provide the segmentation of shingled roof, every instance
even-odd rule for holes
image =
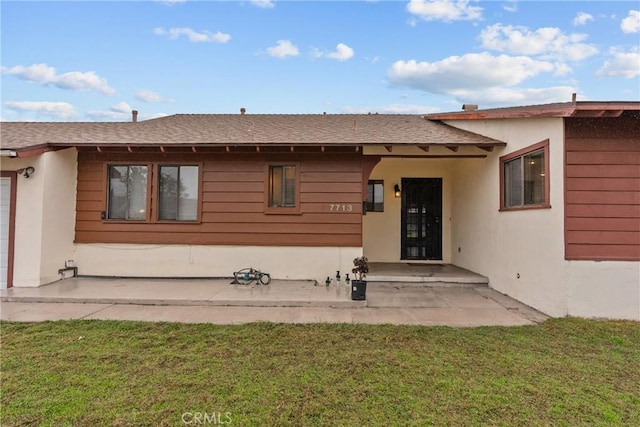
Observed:
[[[21,149],[40,146],[49,146],[53,147],[123,145],[130,146],[161,146],[184,145],[190,146],[293,145],[353,145],[357,146],[376,145],[458,145],[483,146],[506,145],[500,141],[455,128],[442,123],[425,120],[423,116],[407,115],[325,115],[244,115],[178,114],[139,122],[103,122],[99,123],[77,122],[0,122],[0,133],[3,149]]]

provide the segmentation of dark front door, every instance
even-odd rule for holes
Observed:
[[[406,260],[442,260],[442,178],[402,178],[401,259]]]

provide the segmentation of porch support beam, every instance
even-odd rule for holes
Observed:
[[[425,152],[429,152],[430,147],[427,145],[419,145],[418,148]]]
[[[452,151],[453,152],[458,152],[459,146],[457,145],[446,145],[446,148]]]
[[[391,153],[393,148],[391,145],[385,145],[384,148],[385,148],[387,152]]]

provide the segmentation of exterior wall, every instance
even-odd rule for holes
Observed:
[[[565,157],[566,189],[565,209],[566,239],[565,255],[567,259],[602,260],[640,260],[640,119],[637,114],[624,114],[619,118],[590,118],[566,119],[566,153]]]
[[[137,277],[232,277],[232,273],[246,267],[253,267],[270,274],[275,279],[316,280],[323,284],[327,276],[334,277],[337,271],[341,271],[342,277],[346,273],[350,273],[355,257],[362,255],[362,249],[353,247],[314,247],[227,246],[175,245],[98,244],[77,244],[74,255],[81,275]]]
[[[27,179],[19,175],[17,181],[13,285],[17,287],[24,286],[39,286],[59,279],[58,269],[64,267],[64,260],[71,259],[73,252],[73,229],[75,220],[76,152],[73,148],[68,150],[47,152],[36,156],[25,158],[2,159],[2,170],[15,170],[32,165],[37,171]]]
[[[564,232],[564,119],[531,119],[453,121],[448,124],[506,141],[507,147],[497,150],[488,157],[485,163],[466,160],[459,160],[453,182],[452,263],[490,277],[490,286],[552,316],[571,316],[618,318],[640,320],[640,266],[638,262],[565,261]],[[542,209],[499,212],[499,157],[546,139],[550,140],[550,209]]]
[[[148,154],[124,153],[118,154],[80,153],[78,184],[78,211],[75,242],[81,243],[187,244],[204,245],[289,246],[362,247],[362,157],[353,153],[337,154],[262,154],[238,155],[225,153],[211,154]],[[139,223],[101,220],[101,212],[106,211],[107,167],[108,161],[123,164],[130,162],[156,162],[174,164],[182,162],[201,162],[203,171],[201,198],[202,210],[201,223],[163,222]],[[266,184],[268,165],[277,162],[300,162],[300,213],[270,214],[265,212]]]
[[[451,159],[444,159],[396,158],[384,157],[374,169],[369,179],[377,179],[384,180],[384,212],[368,212],[363,218],[363,247],[364,253],[371,262],[399,262],[401,255],[401,198],[394,198],[394,184],[401,184],[401,178],[442,178],[443,192],[442,217],[443,235],[443,262],[451,263],[451,216],[452,194],[452,178],[457,160]]]
[[[453,180],[452,221],[452,263],[487,276],[490,280],[490,286],[552,316],[568,315],[566,273],[563,250],[563,119],[521,119],[495,120],[451,121],[450,125],[508,142],[507,147],[495,149],[485,160],[463,159],[457,160]],[[499,157],[529,146],[549,138],[550,161],[550,209],[519,210],[499,212]]]
[[[567,281],[568,314],[572,316],[640,320],[640,266],[638,262],[612,261],[566,261]]]

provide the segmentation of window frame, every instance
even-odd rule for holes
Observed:
[[[500,190],[499,211],[515,211],[539,209],[547,209],[551,208],[550,199],[550,168],[549,145],[549,140],[547,139],[505,155],[499,158],[499,186]],[[507,184],[505,177],[505,165],[509,162],[519,158],[522,159],[526,156],[533,154],[538,151],[542,151],[544,159],[544,201],[539,204],[525,204],[514,206],[506,206],[505,199],[506,191],[505,187]],[[524,189],[524,181],[523,186]]]
[[[103,212],[102,219],[103,221],[111,223],[125,223],[129,224],[134,223],[149,223],[151,216],[151,193],[152,189],[151,185],[152,179],[152,164],[145,162],[110,162],[105,164],[104,176],[106,177],[105,202],[104,204],[105,208]],[[131,167],[134,166],[146,166],[147,168],[146,197],[145,208],[145,219],[139,219],[109,218],[110,204],[111,206],[110,199],[111,179],[110,172],[112,167]]]
[[[106,178],[104,208],[101,222],[110,223],[141,224],[198,224],[202,222],[203,190],[203,162],[151,162],[129,161],[114,161],[105,163],[103,174]],[[165,219],[159,219],[159,203],[160,197],[159,192],[160,166],[178,167],[187,166],[193,166],[198,167],[198,189],[197,212],[197,219],[193,220]],[[111,167],[117,167],[119,166],[146,166],[148,173],[147,180],[146,215],[144,220],[132,220],[116,218],[112,219],[108,217],[109,213],[110,193],[110,177],[109,172]]]
[[[159,223],[172,224],[181,223],[188,224],[201,223],[202,214],[203,190],[203,167],[202,163],[192,162],[177,163],[175,162],[158,162],[153,164],[154,170],[154,187],[157,193],[153,195],[153,208],[154,214],[153,216],[154,222]],[[160,170],[161,167],[190,167],[188,166],[198,167],[198,196],[196,204],[196,219],[192,220],[168,219],[159,219],[160,211],[160,197],[159,193],[160,183],[159,181],[161,177]],[[157,183],[155,177],[157,175]]]
[[[300,166],[300,162],[267,162],[265,165],[264,200],[264,214],[301,214],[300,185],[300,179],[301,175]],[[291,207],[284,207],[270,206],[270,187],[271,171],[273,167],[284,167],[287,166],[291,166],[295,167],[295,205]]]
[[[385,200],[384,180],[378,179],[371,179],[367,181],[367,196],[368,194],[370,185],[374,186],[372,193],[374,197],[371,203],[374,208],[370,211],[368,205],[369,201],[365,198],[365,207],[366,213],[372,212],[375,213],[380,212],[384,212],[384,198]],[[380,210],[375,209],[376,204],[375,195],[375,185],[378,184],[382,185],[382,198],[381,205],[382,205]]]

